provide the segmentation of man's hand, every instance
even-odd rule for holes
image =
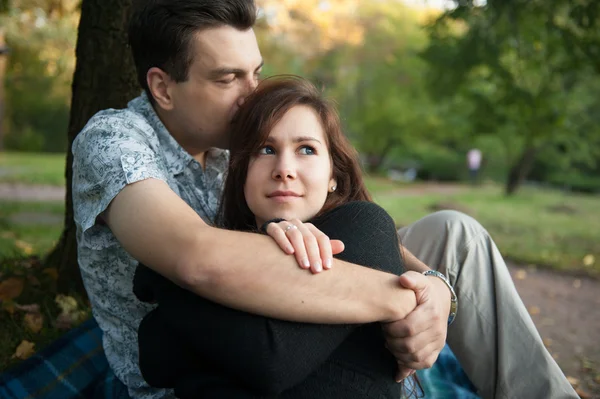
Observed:
[[[400,282],[403,287],[414,291],[417,299],[417,307],[405,319],[383,324],[383,328],[386,338],[386,346],[398,361],[398,370],[395,380],[400,381],[413,374],[415,370],[432,367],[440,352],[444,348],[447,332],[447,326],[450,304],[451,294],[444,282],[436,277],[428,277],[416,272],[409,271],[400,276]]]

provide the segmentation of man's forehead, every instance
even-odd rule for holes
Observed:
[[[249,70],[250,71],[255,69],[262,63],[262,59],[254,33],[251,29],[243,31],[227,26],[215,28],[203,30],[197,33],[194,40],[195,58],[203,69],[212,69],[223,68]]]

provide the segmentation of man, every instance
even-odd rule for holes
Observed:
[[[399,363],[398,378],[403,378],[414,370],[432,366],[445,341],[451,294],[443,278],[419,274],[429,268],[405,250],[407,268],[413,271],[400,278],[336,260],[332,269],[316,277],[296,266],[294,258],[285,255],[270,238],[260,235],[220,230],[209,225],[216,211],[227,161],[228,125],[245,97],[256,87],[263,62],[252,30],[257,11],[252,0],[145,0],[136,5],[130,28],[130,42],[144,95],[133,100],[125,110],[105,110],[94,116],[73,143],[73,194],[78,243],[78,261],[96,320],[104,332],[104,348],[112,369],[134,398],[170,398],[171,392],[149,388],[142,379],[137,364],[137,326],[151,307],[136,300],[132,292],[133,273],[139,261],[192,292],[230,307],[267,316],[297,321],[335,323],[385,321],[388,345]],[[509,393],[514,374],[504,375],[494,365],[506,362],[508,338],[494,320],[484,324],[496,309],[495,300],[526,314],[511,285],[501,286],[509,277],[496,249],[477,223],[458,214],[440,215],[411,226],[401,234],[406,246],[436,267],[444,262],[461,296],[465,295],[465,313],[457,319],[456,340],[460,360],[475,359],[479,342],[490,350],[492,367],[477,374],[478,364],[467,363],[466,370],[485,396]],[[512,332],[539,340],[541,351],[533,356],[550,376],[562,375],[545,350],[529,318]],[[415,291],[419,306],[404,320],[396,321],[398,283]],[[475,324],[482,328],[468,335],[488,334],[484,340],[460,347],[461,336]],[[481,306],[473,306],[475,292],[486,296]],[[473,236],[484,237],[471,247],[465,245]],[[447,233],[434,243],[427,235]],[[463,271],[478,274],[460,279]]]

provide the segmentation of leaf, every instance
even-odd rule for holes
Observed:
[[[56,268],[44,268],[42,272],[47,275],[53,280],[56,281],[58,278],[58,272]]]
[[[34,287],[39,287],[41,284],[38,278],[33,275],[29,275],[28,277],[27,275],[27,280],[30,285]]]
[[[546,347],[550,347],[553,343],[553,340],[549,338],[545,338],[544,340],[543,338],[543,342]]]
[[[12,315],[15,313],[15,309],[16,307],[14,301],[10,300],[6,301],[1,301],[1,306],[3,310],[4,310],[11,315]]]
[[[521,269],[516,272],[516,279],[521,280],[523,280],[527,278],[527,272],[524,270]]]
[[[43,325],[44,319],[42,314],[38,312],[34,313],[33,312],[31,313],[27,313],[24,317],[23,321],[25,325],[31,332],[36,333],[37,333],[42,329]]]
[[[15,246],[21,250],[25,255],[30,255],[32,254],[34,250],[32,245],[22,240],[15,240]]]
[[[39,313],[40,311],[40,306],[37,304],[23,305],[15,304],[15,308],[22,311],[33,313]]]
[[[77,302],[73,297],[59,294],[55,297],[55,301],[61,310],[62,313],[71,313],[77,310],[78,307]]]
[[[584,256],[583,261],[584,266],[588,267],[593,266],[595,262],[595,258],[594,255],[590,254]]]
[[[34,346],[35,348],[35,344],[26,340],[23,340],[16,349],[15,353],[12,356],[12,358],[16,358],[24,360],[28,358],[35,353]]]
[[[532,315],[536,315],[540,313],[540,308],[536,306],[531,306],[528,310],[531,316]]]
[[[577,386],[579,383],[579,379],[571,376],[567,376],[567,379],[572,386]]]
[[[581,399],[587,399],[592,398],[591,394],[587,393],[589,392],[584,391],[581,389],[577,388],[576,390],[575,388],[576,393],[578,394]]]
[[[0,282],[0,300],[5,301],[14,299],[21,295],[22,291],[23,291],[24,283],[23,279],[12,277]]]

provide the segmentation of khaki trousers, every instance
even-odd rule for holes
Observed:
[[[483,398],[530,399],[578,398],[577,394],[545,347],[537,330],[517,292],[505,263],[498,249],[485,229],[471,217],[455,211],[439,211],[399,230],[402,245],[431,268],[436,268],[448,276],[456,291],[458,298],[458,312],[454,323],[449,327],[447,341],[465,371]]]

